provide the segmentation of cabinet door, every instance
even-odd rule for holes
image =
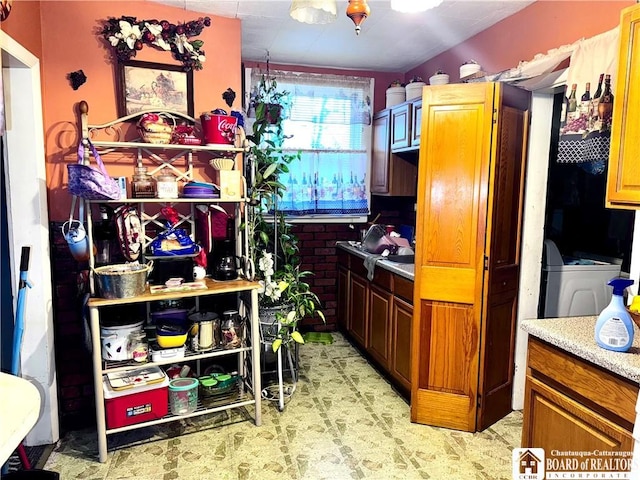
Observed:
[[[640,209],[640,67],[640,4],[622,10],[621,21],[619,60],[616,81],[612,121],[611,144],[608,171],[606,207]]]
[[[411,330],[413,310],[413,306],[394,295],[393,299],[391,319],[391,337],[392,335],[390,371],[393,377],[409,392],[411,388]]]
[[[340,331],[349,331],[349,270],[339,265],[338,270],[338,297],[337,322]]]
[[[419,147],[420,143],[420,139],[422,122],[422,99],[412,102],[411,128],[411,146],[415,147]]]
[[[350,296],[349,315],[349,326],[348,331],[351,335],[362,347],[367,348],[368,332],[368,283],[366,279],[351,272],[349,278],[349,290]]]
[[[554,450],[565,451],[633,451],[633,438],[631,433],[581,404],[528,375],[526,379],[522,440],[521,446],[525,448],[529,447],[544,448],[547,453]]]
[[[371,192],[385,194],[389,192],[389,172],[390,150],[390,110],[382,110],[374,115],[372,137],[372,154],[371,177]]]
[[[418,185],[417,215],[414,319],[413,323],[411,417],[416,422],[475,432],[478,409],[481,341],[485,341],[484,329],[486,289],[485,267],[491,252],[485,252],[486,239],[492,228],[490,210],[493,198],[494,178],[491,170],[502,150],[508,151],[514,144],[520,145],[524,132],[520,130],[501,138],[494,124],[508,125],[501,120],[500,102],[505,91],[519,90],[495,83],[438,86],[427,88],[423,96],[423,134],[421,138]],[[502,342],[501,328],[506,328],[506,337],[512,337],[514,316],[501,314],[495,325],[495,341]],[[516,153],[503,157],[503,162],[522,162],[525,157]],[[516,228],[515,235],[519,239],[519,225],[512,225]]]
[[[390,334],[391,304],[392,294],[372,284],[369,291],[369,336],[368,351],[381,366],[385,369],[389,370]]]
[[[393,108],[391,110],[391,150],[406,148],[411,145],[411,138],[410,134],[411,122],[411,104],[407,103]]]

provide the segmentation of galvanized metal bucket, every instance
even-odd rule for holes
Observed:
[[[135,297],[144,293],[146,288],[147,278],[153,267],[153,261],[146,264],[131,263],[102,266],[93,269],[94,277],[98,286],[99,294],[104,298],[111,299]]]

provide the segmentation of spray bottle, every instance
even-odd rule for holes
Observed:
[[[626,309],[623,300],[623,294],[625,289],[634,283],[632,279],[614,278],[608,282],[608,285],[613,287],[613,293],[611,301],[607,307],[601,312],[597,320],[595,328],[595,340],[600,347],[610,350],[620,352],[624,352],[628,351],[633,342],[634,331],[633,322],[630,315]]]

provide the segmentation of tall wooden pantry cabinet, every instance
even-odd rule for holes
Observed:
[[[425,87],[423,94],[423,112],[418,179],[414,307],[412,335],[412,385],[411,418],[413,422],[469,431],[482,430],[511,411],[517,296],[518,292],[523,194],[530,97],[527,91],[500,83],[473,83]]]

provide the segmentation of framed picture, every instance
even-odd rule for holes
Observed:
[[[129,60],[131,61],[118,62],[119,88],[118,96],[120,115],[125,116],[145,110],[154,110],[163,111],[170,110],[179,112],[194,117],[193,90],[193,71],[185,72],[181,66]]]

